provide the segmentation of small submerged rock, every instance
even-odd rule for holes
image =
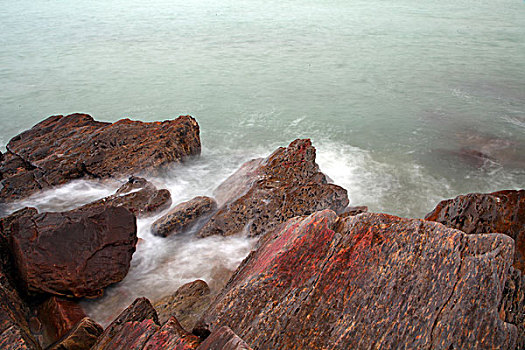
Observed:
[[[201,219],[211,214],[217,207],[215,200],[209,197],[200,196],[192,199],[186,202],[181,203],[174,207],[170,212],[154,222],[151,228],[153,234],[159,236],[166,237],[173,234],[177,234],[192,227],[194,225]]]
[[[266,159],[257,159],[247,162],[234,174],[218,187],[215,194],[220,206],[218,210],[199,232],[199,236],[204,237],[217,234],[226,236],[244,232],[251,236],[257,236],[269,231],[294,216],[307,215],[322,209],[332,209],[340,213],[348,204],[347,191],[341,187],[333,184],[329,184],[326,176],[320,172],[315,160],[316,152],[309,139],[299,139],[294,141],[287,147],[281,147]]]

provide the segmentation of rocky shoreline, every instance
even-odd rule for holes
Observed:
[[[170,121],[147,123],[125,119],[112,124],[99,122],[84,114],[51,117],[13,138],[0,158],[0,205],[5,213],[0,222],[0,348],[7,349],[359,349],[379,348],[476,349],[480,348],[525,349],[525,279],[523,275],[525,251],[525,190],[507,190],[486,194],[470,194],[443,201],[423,220],[403,218],[380,213],[368,213],[366,207],[350,207],[346,189],[331,183],[315,162],[316,150],[309,139],[299,139],[263,158],[249,161],[214,190],[214,198],[201,196],[177,205],[152,225],[153,232],[163,238],[193,229],[198,237],[240,235],[258,237],[258,244],[219,291],[211,291],[204,280],[191,282],[152,304],[147,298],[138,298],[105,329],[87,316],[77,302],[82,298],[100,297],[106,287],[125,278],[138,241],[136,218],[159,214],[171,206],[170,191],[157,188],[146,179],[153,173],[200,154],[200,131],[196,120],[186,115]],[[9,204],[39,191],[80,178],[102,179],[130,177],[114,194],[63,213],[47,213],[29,207],[8,214]]]

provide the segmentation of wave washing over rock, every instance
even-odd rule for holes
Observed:
[[[90,116],[76,114],[49,118],[11,140],[0,161],[4,218],[0,218],[0,344],[7,349],[293,349],[444,348],[448,349],[481,348],[522,349],[525,345],[525,312],[522,239],[525,228],[525,204],[522,191],[510,190],[487,194],[471,194],[442,202],[423,220],[367,212],[366,206],[354,207],[364,195],[348,198],[348,190],[332,183],[316,163],[317,152],[310,139],[298,139],[262,158],[249,160],[236,170],[238,162],[201,154],[198,122],[187,116],[164,122],[146,123],[124,120],[112,124],[96,122]],[[343,169],[353,171],[353,164],[343,163]],[[335,166],[324,154],[324,165]],[[210,169],[209,161],[221,165]]]

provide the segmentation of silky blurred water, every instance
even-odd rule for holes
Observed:
[[[525,187],[525,2],[516,0],[368,1],[257,0],[123,1],[0,0],[0,145],[5,146],[10,138],[50,115],[87,112],[98,120],[113,121],[126,117],[147,121],[167,119],[191,113],[201,125],[202,157],[154,182],[170,189],[175,203],[196,195],[207,194],[244,161],[267,154],[297,138],[312,138],[322,170],[348,191],[352,205],[368,205],[371,210],[418,218],[432,209],[439,200],[470,192],[484,192]],[[122,285],[108,292],[109,296],[129,293],[128,298],[147,293],[153,298],[193,278],[209,278],[211,265],[218,261],[231,270],[248,253],[252,243],[245,240],[222,241],[214,237],[201,253],[191,250],[200,260],[190,263],[182,257],[197,245],[190,236],[173,239],[163,247],[149,232],[149,220],[138,223],[144,242],[135,255],[132,270]],[[40,195],[18,205],[32,204],[43,210],[63,210],[112,192],[119,184],[80,182]],[[102,310],[119,298],[113,297],[92,309]],[[203,254],[213,249],[217,254]]]

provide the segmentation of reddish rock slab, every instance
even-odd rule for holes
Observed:
[[[45,347],[56,342],[62,338],[68,333],[81,321],[86,317],[86,315],[81,307],[73,301],[53,296],[51,297],[38,307],[38,318],[44,329],[44,347]]]
[[[507,280],[503,292],[503,296],[500,308],[500,317],[506,322],[516,325],[518,332],[517,344],[516,349],[525,349],[525,277],[520,270],[511,267],[507,277]]]
[[[475,193],[459,196],[453,199],[441,201],[433,211],[426,215],[425,219],[441,223],[449,227],[461,230],[468,234],[503,233],[511,237],[515,240],[515,253],[513,266],[523,272],[525,271],[525,190],[507,190],[486,194]]]
[[[197,350],[213,350],[217,349],[226,350],[251,350],[251,348],[228,327],[223,326],[218,329],[212,333],[210,335],[206,340],[201,343]]]
[[[210,293],[210,289],[206,282],[201,280],[197,280],[189,283],[182,286],[172,295],[167,296],[156,302],[154,306],[158,313],[160,323],[166,322],[171,316],[175,316],[183,328],[190,331],[212,301],[212,296]]]
[[[324,209],[330,209],[341,213],[348,204],[347,191],[337,185],[329,184],[325,175],[319,171],[319,167],[315,162],[315,156],[316,152],[309,139],[294,140],[287,148],[281,147],[266,159],[256,159],[246,163],[234,174],[219,186],[215,194],[220,205],[219,209],[199,232],[199,236],[203,237],[216,234],[227,236],[243,232],[251,236],[256,236],[268,232],[290,218],[302,215],[308,215],[316,211]]]
[[[98,343],[90,349],[95,350],[107,350],[128,349],[141,350],[145,345],[151,336],[157,332],[160,327],[151,319],[147,319],[142,321],[133,321],[122,324],[119,332],[107,342],[104,346],[100,346]]]
[[[128,328],[132,326],[124,326],[128,323],[140,324],[144,321],[153,321],[148,323],[143,324],[143,329],[154,329],[153,325],[157,325],[157,330],[159,325],[157,313],[147,298],[138,298],[115,319],[104,331],[92,348],[93,350],[102,349],[110,349],[109,344],[123,331],[124,327]]]
[[[103,331],[103,327],[88,317],[86,317],[79,321],[61,340],[45,349],[50,350],[88,350],[93,346]]]
[[[0,165],[0,171],[4,187],[0,191],[0,200],[9,201],[22,198],[40,189],[63,184],[73,179],[84,178],[104,178],[131,175],[146,171],[151,171],[175,162],[181,162],[191,156],[199,155],[201,149],[198,123],[191,116],[182,116],[174,120],[147,123],[125,119],[112,123],[98,122],[86,114],[73,114],[66,116],[52,116],[37,124],[32,128],[14,137],[7,145],[7,151]]]
[[[117,190],[115,194],[87,204],[75,210],[83,210],[87,208],[91,208],[103,206],[121,206],[131,211],[136,217],[145,217],[168,208],[171,204],[171,197],[170,192],[166,189],[159,190],[150,182],[143,178],[131,176],[126,183]]]
[[[199,328],[208,327],[212,332],[227,325],[253,349],[357,349],[374,348],[389,349],[408,348],[471,349],[490,348],[515,349],[517,334],[516,326],[502,321],[498,312],[507,273],[511,264],[514,241],[503,234],[469,235],[434,222],[412,219],[404,219],[384,214],[365,213],[341,219],[333,211],[327,210],[302,218],[295,218],[262,238],[260,247],[246,258],[227,285],[212,304],[201,321]]]
[[[200,339],[194,335],[185,331],[181,326],[175,317],[171,317],[156,333],[151,336],[143,348],[143,350],[192,350],[197,348],[200,343]]]
[[[122,207],[103,207],[77,211],[58,213],[41,213],[30,217],[24,216],[11,225],[10,243],[21,286],[30,293],[47,293],[55,295],[70,295],[76,297],[91,297],[101,295],[104,288],[123,279],[129,270],[131,258],[137,242],[135,217],[130,211]]]

